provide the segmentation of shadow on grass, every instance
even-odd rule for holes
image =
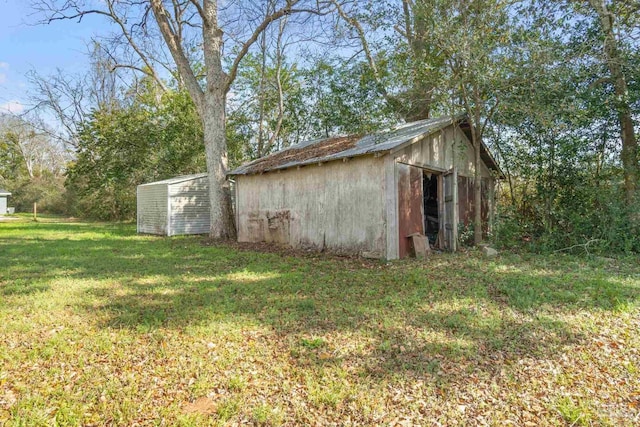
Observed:
[[[132,226],[95,226],[72,224],[39,224],[23,228],[16,224],[1,229],[25,230],[25,237],[0,235],[0,248],[5,265],[0,273],[0,295],[7,297],[26,297],[35,292],[56,292],[50,282],[61,279],[92,280],[92,286],[79,286],[79,297],[73,306],[80,314],[94,321],[98,327],[142,329],[181,328],[227,322],[243,325],[261,324],[294,341],[303,336],[322,336],[335,332],[356,333],[369,339],[368,348],[339,357],[359,359],[371,375],[385,375],[391,372],[437,372],[444,357],[450,360],[483,358],[489,372],[496,363],[525,356],[544,357],[561,350],[563,345],[582,340],[581,332],[554,317],[554,313],[581,310],[617,310],[636,303],[639,297],[637,281],[625,280],[624,275],[609,274],[595,267],[567,270],[573,261],[537,267],[535,262],[507,261],[490,262],[472,257],[443,255],[433,257],[425,263],[401,262],[390,265],[316,257],[284,257],[275,253],[265,254],[239,250],[223,246],[202,246],[200,237],[160,238],[134,236]]]

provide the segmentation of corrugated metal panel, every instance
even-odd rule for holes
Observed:
[[[274,170],[283,169],[310,164],[335,160],[343,158],[353,157],[380,152],[390,151],[413,141],[421,137],[432,133],[453,123],[454,120],[459,120],[462,116],[447,116],[438,118],[423,120],[402,125],[390,130],[381,132],[363,137],[356,142],[354,147],[340,152],[324,156],[316,157],[302,161],[293,161],[271,167],[267,170]],[[239,167],[227,174],[232,175],[240,175],[251,173],[252,166],[258,161],[254,161]],[[324,140],[314,140],[305,142],[289,147],[285,150],[308,148]]]
[[[185,181],[169,184],[169,195],[171,215],[170,220],[170,235],[191,234],[207,234],[210,230],[210,212],[207,174],[202,174]]]
[[[163,183],[152,183],[154,184],[140,185],[137,189],[137,231],[141,233],[165,235],[167,232],[167,209],[168,205],[167,190],[167,185]]]

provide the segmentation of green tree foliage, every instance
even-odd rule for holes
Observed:
[[[160,94],[149,83],[149,89],[141,95],[137,95],[126,105],[117,108],[99,109],[94,112],[79,133],[76,159],[69,169],[66,186],[73,200],[74,214],[105,220],[127,220],[135,217],[136,207],[136,187],[140,184],[183,174],[198,173],[205,171],[202,129],[191,100],[185,92],[171,91]]]
[[[588,13],[577,15],[574,7],[548,7],[533,3],[522,9],[510,55],[510,74],[511,90],[505,93],[499,113],[493,123],[491,138],[499,154],[507,176],[497,237],[505,245],[525,243],[538,250],[560,249],[592,241],[602,249],[618,251],[640,251],[640,240],[629,217],[638,208],[627,203],[624,188],[624,174],[620,159],[621,143],[615,89],[606,63],[603,59],[600,27],[595,15]],[[633,63],[632,39],[621,37],[621,42],[629,65]],[[632,88],[639,77],[637,67],[625,67]],[[630,89],[628,101],[638,115],[638,93]]]
[[[231,164],[236,165],[244,161],[254,159],[305,140],[332,136],[340,134],[364,134],[398,122],[399,117],[378,95],[375,82],[366,63],[360,62],[345,62],[338,58],[328,59],[324,58],[308,63],[303,67],[295,63],[290,64],[284,61],[278,70],[274,64],[263,64],[257,55],[249,55],[240,67],[232,99],[229,104],[228,127],[227,134]],[[281,123],[278,129],[280,96],[278,86],[281,90],[283,106]]]
[[[308,134],[318,137],[326,137],[338,134],[364,134],[398,122],[400,118],[398,114],[386,104],[378,94],[375,80],[368,65],[364,62],[356,61],[344,63],[337,59],[331,60],[321,59],[304,72],[305,84],[304,97],[307,101],[307,108],[301,118],[308,126]]]
[[[1,115],[0,120],[0,186],[12,192],[10,203],[19,213],[33,210],[33,203],[38,203],[39,211],[51,213],[63,213],[66,208],[64,196],[64,171],[68,158],[67,154],[57,141],[50,136],[51,132],[39,121],[10,115]]]

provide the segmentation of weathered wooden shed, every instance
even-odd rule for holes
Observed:
[[[402,258],[411,255],[411,234],[418,233],[428,236],[431,244],[453,252],[457,249],[459,225],[469,225],[473,219],[473,195],[474,157],[470,137],[470,127],[464,116],[436,118],[405,124],[391,130],[369,135],[332,138],[304,142],[241,166],[228,174],[235,178],[236,218],[239,242],[275,242],[299,248],[327,249],[335,252],[356,253],[388,259]],[[481,170],[483,194],[481,208],[486,230],[490,225],[492,217],[495,179],[501,175],[499,167],[485,146],[481,146]]]
[[[11,196],[11,193],[3,189],[0,189],[0,215],[4,215],[7,214],[8,210],[8,204],[7,199],[8,201],[8,196]]]
[[[165,180],[139,185],[137,189],[137,229],[138,233],[165,235],[169,236],[187,234],[204,234],[210,231],[210,215],[207,173],[200,174],[181,176]]]

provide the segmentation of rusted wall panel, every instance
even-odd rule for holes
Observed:
[[[458,176],[458,181],[459,223],[468,226],[473,224],[475,212],[474,199],[474,182],[473,178],[462,176]],[[481,203],[481,213],[483,225],[483,231],[486,235],[488,231],[488,223],[489,215],[491,178],[482,178]]]
[[[471,179],[467,177],[459,175],[458,178],[458,193],[459,215],[459,222],[467,226],[468,224],[473,222],[473,183]]]
[[[400,258],[406,257],[411,254],[411,244],[410,240],[407,236],[413,233],[419,233],[424,234],[423,197],[423,171],[419,168],[402,164],[398,164],[398,214],[399,222],[398,226],[399,232],[399,254]]]

